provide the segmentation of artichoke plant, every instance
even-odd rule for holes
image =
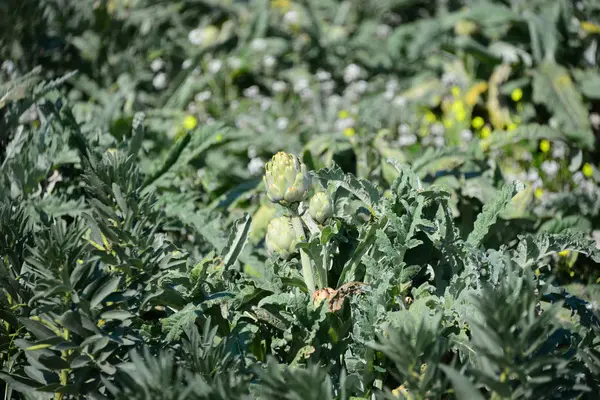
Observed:
[[[293,227],[291,218],[285,216],[275,218],[269,223],[265,240],[266,246],[270,254],[278,254],[283,259],[288,259],[296,251],[297,237]]]
[[[287,206],[301,201],[306,199],[310,185],[310,177],[304,164],[295,155],[283,152],[277,152],[265,166],[265,170],[264,181],[268,197],[272,202]]]
[[[326,220],[333,215],[333,207],[330,199],[327,193],[323,192],[319,192],[312,196],[310,201],[308,210],[311,217],[319,223],[322,224]]]

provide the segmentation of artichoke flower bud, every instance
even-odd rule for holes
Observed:
[[[272,255],[277,254],[284,260],[289,258],[296,250],[297,239],[296,234],[293,228],[291,218],[284,216],[272,219],[268,226],[265,241],[268,252]]]
[[[265,184],[267,195],[272,202],[281,204],[285,206],[302,201],[306,199],[310,185],[310,177],[304,164],[295,155],[283,152],[277,152],[265,166],[265,174],[263,178]]]
[[[327,193],[323,192],[318,192],[312,197],[310,201],[308,210],[311,217],[319,223],[322,224],[325,220],[333,215],[333,207],[330,199]]]

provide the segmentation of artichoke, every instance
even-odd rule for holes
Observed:
[[[310,201],[308,210],[311,217],[319,223],[322,224],[325,220],[333,215],[333,207],[330,199],[326,192],[318,192],[312,197]]]
[[[269,199],[275,203],[279,203],[285,206],[304,200],[307,196],[310,183],[310,177],[304,164],[295,155],[283,152],[279,152],[272,157],[271,161],[267,162],[265,169],[264,181]]]
[[[277,254],[284,260],[289,258],[296,251],[297,237],[292,225],[291,218],[284,216],[272,219],[267,228],[267,232],[265,240],[267,249],[271,255]]]

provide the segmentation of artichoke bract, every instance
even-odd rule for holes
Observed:
[[[277,152],[265,166],[265,170],[264,181],[268,198],[275,203],[279,203],[285,206],[302,201],[306,199],[310,185],[310,176],[307,171],[306,167],[295,155],[283,152]]]
[[[333,207],[330,199],[327,193],[323,192],[319,192],[312,196],[310,201],[308,210],[311,217],[319,223],[322,224],[325,220],[333,215]]]
[[[265,242],[270,255],[277,254],[283,259],[288,259],[296,251],[297,237],[292,225],[291,218],[284,216],[275,218],[268,224]]]

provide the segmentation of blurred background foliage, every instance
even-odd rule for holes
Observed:
[[[184,384],[171,397],[211,393],[208,398],[241,398],[259,374],[265,383],[256,392],[268,398],[294,398],[292,393],[305,393],[306,398],[345,397],[345,391],[366,398],[377,388],[407,385],[422,398],[447,394],[449,383],[468,389],[460,379],[437,368],[431,374],[402,363],[425,351],[428,363],[439,362],[452,346],[437,341],[456,323],[460,339],[466,339],[465,318],[479,308],[492,325],[517,316],[490,314],[490,301],[467,307],[443,296],[447,275],[434,302],[423,284],[425,271],[414,277],[415,314],[430,316],[425,304],[447,305],[443,323],[429,318],[415,329],[400,324],[405,300],[394,297],[381,309],[355,305],[357,328],[350,342],[325,345],[316,359],[331,360],[350,348],[356,358],[332,363],[330,371],[306,368],[299,377],[276,363],[267,363],[267,352],[280,362],[296,366],[310,347],[332,334],[347,335],[351,318],[317,315],[298,306],[309,297],[303,292],[292,292],[293,267],[269,261],[262,245],[268,222],[282,212],[265,199],[261,177],[265,162],[280,149],[298,154],[311,171],[332,168],[322,183],[347,172],[376,186],[387,199],[395,199],[402,172],[387,160],[412,167],[419,191],[434,185],[450,193],[447,200],[435,199],[450,214],[460,242],[477,228],[477,215],[506,194],[506,185],[518,179],[525,188],[499,210],[493,227],[481,237],[480,263],[499,263],[503,250],[538,251],[530,279],[552,282],[589,303],[579,308],[597,310],[600,270],[588,245],[600,242],[600,154],[596,143],[600,130],[600,3],[593,0],[252,0],[7,0],[0,2],[0,182],[5,238],[22,236],[23,240],[4,240],[3,271],[26,264],[34,267],[20,293],[2,294],[6,304],[30,304],[20,317],[45,314],[48,304],[38,305],[35,290],[54,299],[53,317],[61,315],[60,336],[78,324],[69,324],[71,299],[51,297],[64,289],[41,268],[80,260],[94,272],[65,284],[102,310],[84,312],[94,326],[104,320],[132,343],[85,343],[95,368],[78,359],[84,371],[94,378],[88,392],[116,398],[152,398],[167,384],[158,378],[175,376]],[[505,364],[479,342],[483,375],[470,379],[505,397],[518,386],[515,397],[543,398],[534,383],[521,380],[529,363],[492,379],[492,363]],[[574,381],[599,369],[596,331],[579,327],[561,339],[581,346],[572,365],[553,364],[552,378],[572,367]],[[353,244],[368,238],[364,224],[383,230],[353,201],[337,202],[336,216],[346,224],[331,236],[349,255]],[[260,269],[263,281],[223,274],[219,257],[246,214],[252,216],[249,244],[239,258],[242,270]],[[368,330],[378,312],[396,313],[384,322],[399,329],[396,339],[416,344],[400,349],[385,340],[377,347],[387,358],[364,345],[376,335]],[[16,369],[30,343],[13,341],[32,339],[7,328],[2,370]],[[274,334],[283,317],[256,313],[252,306],[278,313],[287,301],[301,321]],[[227,359],[230,342],[201,347],[213,337],[249,337],[248,348]],[[566,316],[559,313],[547,328],[516,323],[525,331],[560,337]],[[218,331],[183,330],[202,311],[210,315]],[[30,370],[29,377],[50,392],[65,382]],[[136,318],[133,324],[127,314],[114,314],[101,295],[120,290],[114,302]],[[237,296],[230,316],[213,294],[229,291]],[[433,240],[418,248],[445,266],[446,250],[430,253],[439,243]],[[536,300],[523,289],[521,316],[534,315]],[[47,339],[49,332],[20,320],[11,327],[24,325],[39,340]],[[120,269],[127,264],[151,266],[136,278]],[[430,209],[427,219],[434,227],[449,223]],[[249,372],[249,358],[266,363],[258,375]],[[119,379],[113,379],[117,362],[132,362],[138,369],[119,369]],[[547,237],[560,234],[578,235],[577,240],[554,242]],[[143,343],[155,353],[128,353],[129,348]],[[39,366],[39,357],[61,364],[52,355],[39,353],[30,365]],[[106,237],[123,247],[116,256],[104,241]],[[424,265],[431,261],[409,252],[409,262]],[[70,351],[63,342],[52,342],[52,351]],[[413,207],[417,201],[408,190],[401,198]],[[495,338],[502,345],[512,342],[508,332]],[[323,386],[303,387],[303,380],[318,380]],[[291,380],[289,397],[276,397]],[[293,349],[295,358],[282,355],[281,348]],[[384,395],[412,398],[401,390]],[[540,240],[534,245],[523,238],[529,234]],[[431,234],[424,223],[419,239]],[[124,214],[112,215],[115,201]],[[183,276],[166,274],[168,268],[177,269]],[[254,323],[238,323],[251,313]],[[398,374],[383,375],[394,364]],[[323,320],[335,327],[327,334]],[[482,328],[474,336],[492,335]],[[366,270],[372,260],[360,259]],[[26,384],[13,377],[11,385]],[[385,231],[392,239],[401,233]],[[535,345],[524,340],[521,349]]]

